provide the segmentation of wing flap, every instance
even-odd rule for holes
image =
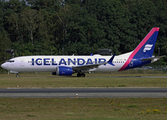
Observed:
[[[89,69],[98,68],[98,66],[102,65],[102,64],[81,65],[81,66],[73,66],[72,68],[77,71],[80,71],[80,70],[89,70]],[[104,64],[104,63],[103,63]]]
[[[115,53],[108,61],[104,63],[95,64],[83,65],[79,66],[75,66],[71,67],[74,68],[72,69],[76,71],[87,70],[97,68],[99,67],[97,66],[103,65],[108,63],[109,64],[115,66],[112,62],[115,56]]]

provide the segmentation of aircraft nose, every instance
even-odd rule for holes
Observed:
[[[2,63],[4,64],[1,64],[1,67],[5,69],[7,68],[7,64],[6,63]]]

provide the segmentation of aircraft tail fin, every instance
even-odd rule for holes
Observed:
[[[132,60],[143,59],[143,60],[145,59],[146,60],[148,58],[152,58],[152,56],[154,49],[155,45],[159,30],[159,27],[154,27],[145,37],[140,43],[132,52],[128,58],[128,59],[124,65],[123,65],[119,71],[124,70],[129,68],[133,68],[133,66],[142,65],[146,64],[148,62],[143,63],[137,63],[137,64],[132,61]],[[149,59],[148,63],[149,63],[150,60],[151,63],[151,59]]]
[[[145,37],[140,43],[134,50],[130,56],[130,58],[142,58],[140,57],[145,58],[152,57],[152,56],[154,49],[155,45],[159,30],[159,27],[154,27]]]

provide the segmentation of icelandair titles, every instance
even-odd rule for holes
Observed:
[[[47,65],[45,66],[50,65],[82,65],[87,64],[85,65],[92,64],[105,63],[106,61],[106,59],[104,58],[95,58],[93,59],[89,58],[86,60],[82,58],[76,58],[78,59],[74,58],[75,59],[68,58],[67,61],[63,58],[62,57],[58,63],[55,63],[57,62],[53,59],[55,58],[45,58],[41,59],[43,58],[38,58],[36,59],[32,58],[32,65],[40,65],[38,66],[43,65]]]

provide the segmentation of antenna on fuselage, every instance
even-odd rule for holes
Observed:
[[[14,57],[14,50],[12,49],[6,49],[5,51],[6,53],[10,53],[12,56],[13,59]]]

